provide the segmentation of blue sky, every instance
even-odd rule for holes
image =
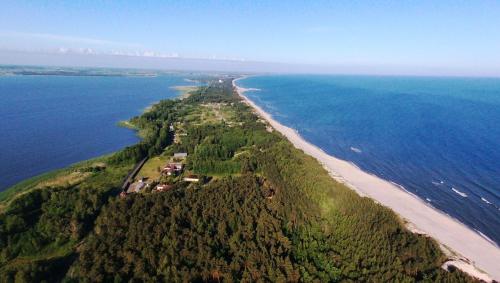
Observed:
[[[410,73],[485,75],[500,76],[500,1],[249,1],[43,1],[3,0],[0,11],[0,52],[54,53],[69,58],[73,55],[107,55],[112,54],[145,57],[168,57],[258,61],[290,64],[300,69],[299,65],[307,65],[307,70],[320,69],[335,72]],[[1,61],[9,56],[0,57],[0,63],[12,63]]]

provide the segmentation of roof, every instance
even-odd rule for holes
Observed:
[[[192,181],[196,182],[199,181],[199,177],[195,175],[190,175],[188,176],[183,178],[184,181]]]
[[[183,164],[181,163],[170,163],[166,165],[163,169],[165,171],[178,171],[182,170],[183,166]]]
[[[138,192],[147,184],[144,182],[138,182],[131,184],[128,189],[127,192],[128,193]]]
[[[169,190],[173,188],[173,185],[165,184],[161,185],[157,185],[156,187],[156,190],[162,191],[165,190]]]
[[[188,154],[186,153],[174,153],[174,157],[187,157]]]

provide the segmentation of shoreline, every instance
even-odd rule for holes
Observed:
[[[178,92],[177,96],[167,99],[175,99],[182,100],[187,98],[192,94],[190,93],[198,88],[198,86],[186,86],[180,85],[182,86],[171,86],[170,88],[177,91]],[[117,122],[117,126],[129,129],[135,132],[138,137],[142,140],[143,138],[140,134],[140,132],[136,126],[129,122],[133,117],[132,115],[132,117],[126,120],[122,120]],[[158,104],[161,100],[159,100],[149,104],[148,106],[144,107],[140,115],[151,111],[154,106],[154,105]]]
[[[26,182],[29,182],[35,179],[42,177],[46,175],[65,170],[65,169],[87,161],[101,158],[107,156],[116,152],[124,148],[121,148],[114,151],[100,155],[94,156],[87,159],[78,160],[67,165],[62,166],[55,169],[50,169],[39,174],[29,177],[27,177],[15,183],[4,188],[0,188],[0,199],[7,198],[5,197],[9,195],[8,191],[15,191],[18,186]],[[170,98],[165,98],[151,102],[141,110],[140,115],[150,111],[154,105],[159,103],[162,99],[177,99],[181,100],[189,97],[191,91],[196,90],[199,86],[191,85],[177,85],[175,86],[170,86],[171,89],[177,91],[177,95]],[[139,139],[139,141],[143,139],[137,127],[131,124],[130,120],[135,116],[133,115],[126,120],[120,120],[115,123],[116,127],[124,128],[132,131]]]
[[[452,217],[427,204],[421,199],[397,185],[362,170],[354,164],[327,154],[320,148],[306,141],[295,129],[285,126],[273,119],[270,115],[243,94],[247,89],[237,86],[236,81],[247,77],[243,77],[233,80],[233,85],[240,97],[276,130],[284,136],[297,148],[316,159],[329,173],[332,178],[353,190],[363,197],[368,197],[378,203],[391,209],[405,222],[406,226],[411,232],[426,235],[437,241],[446,255],[451,259],[442,266],[452,265],[474,277],[489,282],[500,279],[500,270],[497,265],[500,260],[500,247],[484,238],[478,233]]]
[[[196,90],[199,87],[197,86],[186,86],[182,85],[180,86],[171,86],[170,88],[175,90],[179,92],[177,99],[181,99],[180,100],[188,98],[191,94],[191,92]]]

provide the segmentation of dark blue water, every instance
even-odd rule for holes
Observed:
[[[391,181],[400,184],[429,203],[500,243],[500,79],[484,78],[373,77],[363,76],[298,76],[252,76],[237,83],[244,88],[256,88],[261,90],[247,92],[246,95],[282,123],[298,130],[303,137],[332,155],[353,162],[363,169]]]
[[[137,142],[138,138],[134,131],[116,126],[119,121],[128,119],[139,114],[149,105],[158,100],[175,97],[179,93],[169,87],[187,84],[181,75],[153,77],[124,77],[18,76],[0,76],[0,191],[24,179],[80,161],[110,153]]]

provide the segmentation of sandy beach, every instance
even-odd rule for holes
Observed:
[[[285,126],[274,120],[271,115],[264,111],[244,95],[245,89],[236,85],[237,80],[233,80],[233,84],[241,97],[263,118],[276,130],[282,134],[297,148],[318,160],[329,172],[334,179],[345,184],[362,196],[366,196],[391,209],[401,217],[407,223],[407,227],[413,232],[427,235],[435,239],[441,246],[450,259],[445,265],[451,264],[477,278],[489,282],[493,280],[500,280],[500,248],[495,244],[455,219],[425,203],[424,201],[395,184],[363,171],[353,164],[347,161],[339,159],[329,155],[319,148],[303,139],[294,129]]]

